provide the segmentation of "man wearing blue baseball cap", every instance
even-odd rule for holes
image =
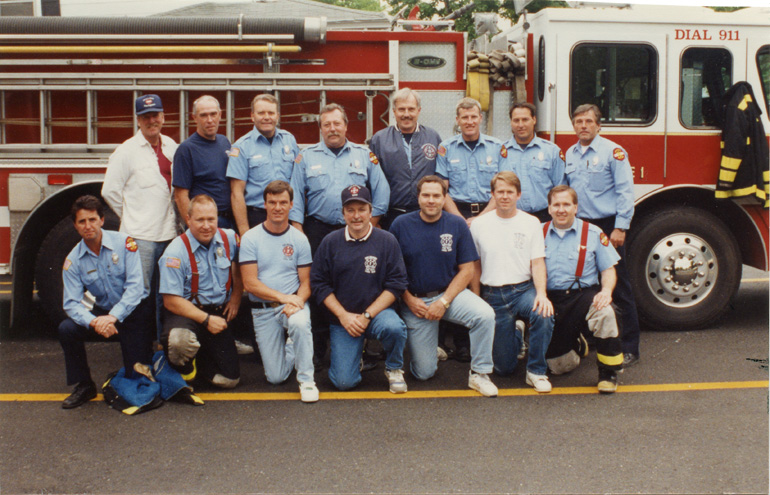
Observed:
[[[157,275],[152,281],[157,269],[157,263],[165,248],[176,235],[176,222],[171,191],[171,167],[177,144],[172,138],[161,134],[164,118],[163,105],[159,95],[150,94],[141,96],[135,100],[135,110],[139,131],[132,137],[117,147],[109,159],[101,194],[121,220],[120,231],[129,235],[135,239],[141,258],[145,287],[150,290],[150,296],[156,299],[156,311],[159,316],[162,303],[157,291]],[[159,317],[156,324],[160,331]]]

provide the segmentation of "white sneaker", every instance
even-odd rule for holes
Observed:
[[[445,361],[448,359],[448,355],[444,349],[440,347],[437,347],[437,360],[440,361]]]
[[[536,392],[541,393],[548,393],[552,391],[552,386],[548,379],[547,375],[538,375],[531,373],[527,370],[526,377],[526,381],[527,385],[532,386]]]
[[[254,353],[254,347],[242,341],[235,339],[235,343],[237,354],[242,355],[248,355]]]
[[[319,391],[314,382],[301,382],[299,386],[301,398],[301,402],[308,403],[317,402],[319,399]]]
[[[392,393],[403,393],[407,392],[407,386],[404,379],[404,374],[402,369],[395,370],[391,370],[385,369],[385,376],[387,377],[389,384],[389,391]]]
[[[481,374],[471,371],[469,375],[468,387],[479,392],[486,397],[496,397],[498,394],[498,388],[492,383],[487,374]]]

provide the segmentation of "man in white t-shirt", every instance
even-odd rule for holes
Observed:
[[[547,280],[544,243],[541,226],[537,218],[523,211],[517,210],[516,204],[521,195],[521,183],[516,174],[510,171],[496,173],[491,182],[492,196],[495,202],[495,211],[479,216],[471,225],[471,232],[480,256],[471,285],[472,289],[491,305],[496,315],[495,334],[493,348],[494,371],[504,376],[514,372],[522,342],[522,335],[514,328],[517,317],[530,322],[529,352],[525,382],[538,392],[546,393],[551,391],[551,385],[546,375],[547,365],[545,356],[550,342],[554,324],[553,307],[546,294]]]

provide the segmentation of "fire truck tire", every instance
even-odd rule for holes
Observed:
[[[735,239],[722,221],[709,213],[695,208],[684,207],[646,217],[637,227],[629,244],[628,265],[637,304],[640,321],[653,329],[679,330],[700,328],[717,320],[726,310],[740,283],[742,265],[739,247]]]
[[[38,251],[35,268],[35,283],[39,300],[43,309],[53,322],[57,324],[67,317],[62,307],[63,298],[62,267],[67,255],[80,239],[73,226],[72,221],[68,216],[57,223],[45,237]],[[117,230],[119,226],[119,218],[108,208],[105,212],[105,221],[104,228],[108,230]]]

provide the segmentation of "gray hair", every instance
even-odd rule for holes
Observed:
[[[325,114],[330,113],[336,110],[340,111],[342,115],[344,121],[347,126],[349,122],[344,107],[336,103],[331,103],[322,107],[319,113],[319,118],[318,122],[320,128],[321,122],[321,116]]]
[[[401,100],[406,100],[412,96],[415,100],[418,108],[421,108],[421,97],[419,93],[407,87],[404,87],[393,94],[391,98],[391,105],[395,107],[396,103]]]
[[[206,102],[212,102],[216,105],[217,111],[221,111],[220,105],[217,99],[212,96],[208,95],[204,95],[194,100],[192,107],[192,114],[197,116],[198,112],[198,108],[199,104]]]
[[[592,111],[597,121],[597,125],[601,123],[602,115],[601,111],[597,105],[588,103],[577,106],[573,113],[572,120],[573,123],[576,116]]]

